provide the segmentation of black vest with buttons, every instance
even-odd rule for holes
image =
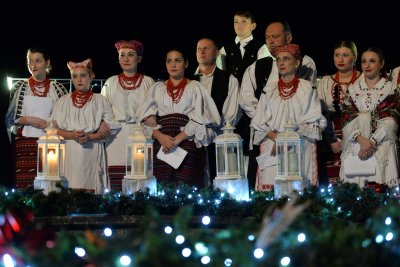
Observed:
[[[253,39],[244,47],[245,51],[242,59],[240,48],[238,44],[233,41],[228,43],[224,45],[224,47],[226,54],[226,58],[225,62],[226,66],[226,70],[233,75],[239,80],[239,83],[241,83],[243,75],[247,67],[249,66],[257,60],[257,55],[258,51],[263,45],[263,43],[257,40]]]

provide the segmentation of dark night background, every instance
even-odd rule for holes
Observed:
[[[388,1],[377,1],[371,6],[362,1],[320,1],[320,4],[312,6],[310,1],[266,1],[260,0],[236,1],[147,1],[112,1],[102,0],[103,4],[99,4],[94,1],[56,1],[50,5],[41,1],[20,2],[16,1],[3,5],[0,17],[1,40],[0,77],[0,97],[1,117],[3,119],[8,106],[9,91],[6,82],[6,76],[26,78],[30,75],[26,66],[26,52],[29,47],[38,44],[46,46],[50,52],[53,69],[51,78],[69,78],[66,61],[81,61],[90,57],[93,61],[96,78],[104,79],[121,72],[114,43],[122,39],[130,40],[135,39],[142,41],[144,48],[143,60],[138,69],[156,79],[167,77],[164,61],[165,54],[168,49],[177,46],[182,47],[187,51],[189,58],[189,73],[193,72],[197,64],[195,56],[197,38],[207,35],[213,38],[221,45],[235,37],[233,26],[233,15],[236,10],[243,9],[251,11],[256,19],[257,27],[253,34],[256,39],[264,40],[266,26],[271,20],[282,19],[288,21],[292,28],[293,42],[299,44],[304,54],[311,56],[317,64],[318,75],[332,74],[335,70],[332,60],[332,48],[337,40],[350,39],[356,42],[359,53],[371,45],[377,45],[382,48],[386,56],[386,67],[389,71],[400,64],[399,26],[399,11]],[[0,122],[0,145],[1,151],[0,184],[7,184],[10,176],[9,144],[4,124]]]

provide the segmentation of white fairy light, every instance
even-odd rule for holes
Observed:
[[[178,244],[182,244],[185,240],[185,239],[183,235],[178,235],[177,237],[176,235],[175,242]]]
[[[231,266],[232,264],[232,260],[230,258],[226,258],[228,259],[225,259],[224,264],[226,266]]]
[[[191,250],[188,248],[184,248],[182,251],[183,258],[184,257],[189,257],[191,254]]]
[[[392,232],[388,232],[386,235],[385,239],[387,240],[385,241],[391,241],[392,240],[394,236]]]
[[[207,264],[210,263],[211,259],[209,256],[203,256],[201,259],[201,263],[203,264]]]
[[[383,242],[384,239],[382,235],[380,234],[376,236],[375,241],[376,243],[380,243]]]
[[[210,217],[208,216],[203,216],[202,221],[202,222],[204,225],[208,225],[211,221]]]
[[[286,256],[287,257],[283,257],[280,262],[282,266],[288,266],[290,263],[290,258]]]
[[[131,264],[132,261],[130,257],[126,255],[122,255],[124,256],[121,256],[119,262],[120,260],[120,262],[123,266],[127,266]]]
[[[79,247],[75,247],[74,251],[75,251],[76,254],[80,257],[84,257],[86,254],[85,250],[83,248]]]
[[[306,235],[304,233],[300,233],[297,238],[297,240],[301,243],[305,241],[306,239]]]
[[[108,227],[104,229],[103,232],[105,236],[110,237],[112,234],[112,229]]]
[[[168,226],[167,225],[164,229],[164,232],[167,234],[171,234],[173,230],[172,227]]]
[[[263,257],[264,256],[264,252],[263,249],[259,248],[258,248],[256,249],[255,249],[253,253],[255,258],[259,258],[258,259]]]

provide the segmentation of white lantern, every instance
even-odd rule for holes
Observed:
[[[293,190],[300,191],[304,189],[302,157],[304,142],[300,135],[296,131],[298,127],[290,121],[284,126],[284,132],[279,133],[276,140],[277,163],[278,163],[274,189],[275,193],[275,197],[279,198],[280,197],[290,195]]]
[[[217,136],[215,140],[216,154],[216,172],[217,176],[216,179],[238,179],[244,177],[243,146],[243,141],[238,134],[234,133],[234,127],[228,124],[222,128],[223,134]]]
[[[235,127],[231,126],[229,123],[224,127],[222,129],[223,133],[215,138],[216,168],[216,176],[213,182],[214,188],[217,188],[228,193],[238,200],[248,200],[249,198],[248,182],[244,172],[243,149],[243,141],[240,136],[234,132]]]
[[[132,134],[129,135],[126,142],[126,174],[122,182],[122,188],[123,194],[131,194],[139,190],[144,190],[147,186],[154,195],[156,192],[156,181],[153,175],[153,140],[145,137],[144,128],[139,124],[131,126],[133,130]]]
[[[57,130],[51,123],[47,129],[46,127],[46,135],[40,137],[37,142],[38,143],[37,164],[37,176],[34,182],[34,189],[43,189],[45,194],[49,193],[51,191],[59,191],[56,185],[58,183],[64,187],[67,187],[68,185],[66,178],[64,175],[65,169],[64,170],[65,150],[65,139],[61,136],[57,135]]]

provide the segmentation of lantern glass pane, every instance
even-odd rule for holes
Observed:
[[[65,159],[65,146],[66,145],[62,144],[60,146],[60,156],[59,161],[60,159],[60,163],[61,167],[60,165],[61,170],[59,171],[61,171],[60,175],[63,176],[65,175],[65,169],[64,165]]]
[[[58,176],[58,152],[57,145],[55,144],[48,144],[47,154],[47,158],[48,176]]]
[[[277,143],[277,149],[278,171],[278,175],[285,175],[286,173],[286,171],[287,159],[285,151],[286,151],[286,143],[284,142],[280,143]]]
[[[240,163],[240,167],[241,175],[244,175],[244,161],[243,154],[243,150],[242,143],[239,147]]]
[[[216,144],[216,150],[217,172],[217,176],[222,176],[225,171],[225,153],[223,144]]]
[[[142,145],[135,145],[134,154],[134,174],[137,175],[144,175],[144,146]]]
[[[152,177],[153,175],[153,158],[152,147],[151,145],[147,147],[147,177]]]
[[[44,159],[44,146],[43,144],[39,144],[38,147],[38,166],[37,164],[38,169],[37,171],[39,176],[43,175],[44,169],[45,160]]]
[[[227,143],[227,149],[228,167],[228,174],[231,175],[238,174],[238,156],[237,143]]]
[[[299,142],[288,142],[287,152],[288,154],[288,169],[289,175],[298,175],[299,173],[299,159],[298,155],[299,151]]]
[[[126,148],[127,149],[126,151],[127,155],[126,170],[126,175],[131,176],[132,174],[132,148],[131,144],[128,144]]]

